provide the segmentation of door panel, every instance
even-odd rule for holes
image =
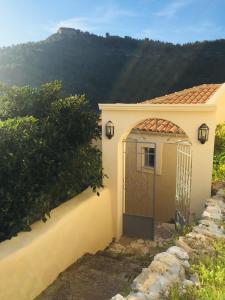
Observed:
[[[148,142],[139,142],[135,140],[126,140],[124,143],[124,220],[124,234],[131,236],[153,238],[154,234],[154,214],[155,180],[155,168],[156,162],[153,167],[153,153],[156,153],[156,144]],[[147,151],[146,149],[151,149],[151,151]]]

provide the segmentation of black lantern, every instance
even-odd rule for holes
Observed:
[[[106,132],[106,137],[107,135],[108,139],[111,139],[114,135],[114,126],[112,122],[110,121],[109,120],[106,124],[105,128]]]
[[[199,140],[201,144],[203,144],[208,140],[209,132],[209,127],[204,123],[199,127],[198,132],[198,140]]]

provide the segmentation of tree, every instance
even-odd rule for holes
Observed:
[[[84,96],[61,97],[61,83],[53,82],[34,89],[30,87],[12,87],[1,85],[0,92],[0,103],[2,104],[0,130],[0,241],[11,237],[21,230],[30,230],[30,225],[35,221],[40,219],[46,221],[51,209],[90,186],[95,190],[102,185],[101,152],[92,146],[93,139],[99,138],[98,117],[90,108]]]
[[[22,87],[10,86],[0,82],[0,119],[4,120],[9,118],[29,116],[31,115],[38,118],[42,118],[47,117],[50,112],[52,103],[60,99],[62,87],[61,81],[54,81],[49,83],[44,84],[39,88],[33,88],[29,86]]]

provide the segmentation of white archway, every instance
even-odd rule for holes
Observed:
[[[191,213],[196,215],[200,214],[203,208],[205,199],[211,196],[211,182],[213,161],[214,135],[217,119],[221,117],[221,112],[217,107],[216,103],[187,105],[183,104],[160,104],[138,104],[100,104],[99,106],[102,111],[102,127],[103,125],[102,136],[103,166],[105,172],[108,176],[104,183],[111,190],[114,230],[114,234],[117,239],[122,235],[122,162],[122,142],[127,136],[132,128],[141,121],[150,118],[156,118],[169,120],[184,130],[192,144],[192,180],[191,203]],[[202,123],[206,123],[210,129],[208,142],[203,145],[198,141],[198,128]],[[105,135],[105,123],[110,120],[112,121],[115,127],[115,134],[113,138],[109,140]],[[219,102],[224,105],[225,97],[224,95],[225,87],[223,87],[223,99]],[[222,111],[225,112],[225,105]]]

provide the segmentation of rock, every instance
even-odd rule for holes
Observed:
[[[177,276],[172,275],[168,273],[167,272],[162,275],[161,275],[157,273],[150,272],[149,275],[148,281],[143,284],[145,285],[140,285],[139,288],[139,292],[143,293],[146,297],[146,299],[159,300],[165,299],[165,295],[169,295],[170,288],[175,284],[179,284],[179,277]]]
[[[147,289],[148,284],[150,284],[151,283],[150,274],[151,273],[149,269],[147,268],[143,268],[141,273],[135,278],[132,284],[132,289],[135,291],[139,291],[140,288],[145,285]]]
[[[148,254],[150,251],[150,249],[145,245],[144,240],[142,243],[141,240],[138,240],[136,241],[131,242],[129,246],[130,250],[133,254],[144,255]]]
[[[218,198],[215,197],[207,199],[205,203],[206,207],[209,206],[216,206],[217,204],[217,199]]]
[[[148,247],[147,246],[143,246],[140,250],[140,254],[145,255],[149,254],[150,251]]]
[[[162,300],[162,296],[158,293],[151,292],[147,293],[143,293],[139,292],[140,293],[134,293],[129,295],[126,299],[129,300]]]
[[[156,240],[159,242],[162,242],[163,240],[163,238],[162,237],[158,237]]]
[[[153,260],[153,261],[149,267],[149,270],[150,268],[151,272],[158,273],[162,275],[163,273],[167,272],[168,268],[167,265],[166,265],[163,263],[159,261],[155,260]]]
[[[182,284],[183,288],[185,288],[190,287],[194,285],[193,281],[185,279]]]
[[[154,297],[160,297],[158,296],[172,285],[172,281],[170,281],[168,277],[161,275],[158,273],[154,273],[150,271],[149,270],[146,280],[142,281],[142,280],[143,279],[138,276],[134,281],[132,286],[134,290],[134,291],[143,293],[148,294],[149,299],[152,299],[154,294]]]
[[[146,294],[139,292],[137,293],[132,293],[129,295],[128,296],[126,299],[129,300],[150,300],[150,299]]]
[[[204,224],[199,224],[199,225],[194,227],[193,230],[193,232],[196,232],[200,234],[205,235],[212,238],[221,239],[225,239],[225,234],[223,229],[218,227],[218,225],[214,223],[208,226],[202,225]]]
[[[217,196],[221,196],[225,197],[225,190],[223,189],[219,189],[216,194]]]
[[[184,288],[180,288],[179,291],[179,295],[181,296],[185,294],[186,293],[186,289]]]
[[[208,218],[216,220],[222,220],[222,215],[221,208],[217,205],[213,206],[207,206],[207,207],[204,211],[202,215],[203,218]]]
[[[225,196],[217,196],[219,195],[211,197],[216,200],[217,204],[217,206],[219,206],[223,211],[225,209],[225,205],[224,200],[225,202]]]
[[[141,292],[148,295],[149,298],[146,299],[159,299],[157,298],[151,298],[154,296],[155,297],[160,295],[162,291],[165,291],[170,285],[171,287],[172,282],[177,281],[177,277],[175,278],[167,272],[167,276],[159,274],[159,272],[153,272],[153,271],[150,266],[149,268],[144,269],[140,275],[135,278],[132,285],[132,289],[136,292]],[[168,270],[168,266],[165,266],[166,270]]]
[[[173,246],[169,248],[166,252],[176,256],[179,259],[184,260],[188,260],[189,258],[189,257],[188,253],[181,248],[176,246]]]
[[[156,225],[156,229],[159,230],[163,229],[163,230],[171,232],[174,232],[175,228],[175,225],[171,223],[160,223]]]
[[[192,281],[194,285],[199,286],[200,286],[200,283],[199,278],[197,274],[191,274],[190,279],[190,281]]]
[[[160,261],[168,266],[168,272],[172,274],[177,274],[182,271],[184,270],[180,268],[182,267],[181,266],[185,268],[190,267],[187,265],[187,261],[184,261],[180,260],[173,255],[169,253],[165,252],[164,252],[157,254],[153,260]]]
[[[125,298],[119,294],[117,294],[117,295],[111,298],[111,300],[124,300],[127,298]]]
[[[175,279],[176,282],[178,278],[184,280],[185,274],[185,269],[189,267],[189,263],[187,261],[183,261],[178,259],[173,255],[169,253],[165,252],[163,252],[156,255],[153,262],[155,261],[159,261],[164,264],[166,265],[166,273],[168,273],[164,275],[168,276],[168,275],[173,277],[173,279],[171,278],[169,279],[173,281]],[[151,264],[150,267],[148,268],[151,268]]]
[[[222,197],[222,199],[220,195],[219,199],[217,195],[217,204],[223,211],[225,208],[225,201],[224,203],[225,199],[225,196]]]
[[[171,242],[171,238],[166,238],[168,239],[164,239],[163,242],[164,244],[170,242]]]
[[[139,239],[135,242],[139,244],[144,244],[145,243],[143,239]]]
[[[188,254],[192,256],[201,255],[208,252],[209,255],[213,250],[213,246],[214,240],[212,237],[204,235],[204,234],[196,232],[190,232],[182,239],[193,249],[192,253],[190,253]]]
[[[148,240],[145,242],[147,247],[152,248],[158,247],[157,246],[157,245],[156,241],[152,241]]]
[[[135,249],[139,249],[139,248],[143,247],[143,244],[139,243],[135,240],[136,241],[132,241],[129,246],[130,247]]]
[[[214,222],[214,221],[210,219],[201,219],[199,222],[199,224],[206,225],[204,226],[209,226],[215,223]]]
[[[158,247],[161,248],[165,245],[164,244],[163,242],[159,241],[157,244]]]
[[[126,251],[126,247],[124,246],[119,243],[113,243],[111,247],[110,246],[109,250],[116,253],[124,253]]]
[[[189,245],[189,246],[195,250],[200,250],[198,249],[206,248],[210,247],[213,241],[213,238],[205,235],[200,232],[193,231],[189,233],[188,233],[184,238]]]
[[[193,253],[194,249],[191,248],[188,244],[184,238],[185,237],[178,237],[180,238],[176,241],[176,245],[181,248],[185,250],[189,255],[192,253]]]

